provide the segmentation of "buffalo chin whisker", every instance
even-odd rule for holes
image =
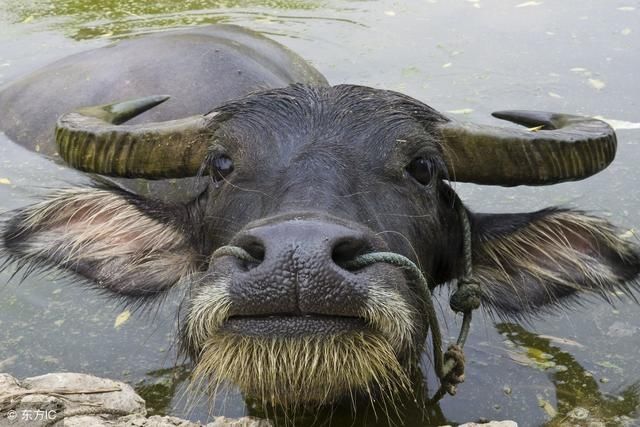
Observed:
[[[283,338],[250,337],[227,333],[216,334],[205,343],[193,374],[191,387],[194,392],[202,388],[214,398],[222,383],[228,382],[236,385],[243,393],[261,402],[263,406],[274,405],[295,413],[300,406],[306,408],[333,403],[341,398],[362,395],[373,401],[379,398],[396,408],[397,396],[411,392],[408,374],[402,367],[392,346],[381,333],[368,331],[355,331],[330,336]]]

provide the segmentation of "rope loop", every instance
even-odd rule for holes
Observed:
[[[450,307],[454,312],[463,313],[469,312],[479,308],[481,304],[481,287],[471,278],[466,278],[458,279],[458,286],[456,291],[450,296]]]
[[[260,261],[255,258],[244,249],[240,247],[227,245],[220,247],[212,253],[212,258],[217,258],[225,256],[231,256],[243,261],[254,263],[258,264]]]

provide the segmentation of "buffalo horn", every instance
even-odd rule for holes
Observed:
[[[82,171],[118,177],[156,179],[188,177],[196,175],[207,152],[207,141],[210,133],[207,127],[215,113],[162,122],[128,125],[119,125],[167,100],[169,96],[154,96],[144,98],[82,109],[61,116],[56,125],[56,139],[60,156],[71,166]]]
[[[533,185],[545,185],[582,179],[601,171],[614,160],[616,149],[616,136],[614,130],[603,121],[587,117],[536,111],[502,111],[493,113],[494,117],[525,126],[530,129],[498,127],[451,121],[440,126],[444,140],[443,148],[450,178],[457,181],[500,186]]]

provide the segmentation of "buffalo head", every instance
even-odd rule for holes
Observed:
[[[476,214],[463,207],[448,182],[453,180],[499,185],[541,185],[584,178],[604,168],[615,156],[616,134],[602,121],[575,116],[529,112],[504,112],[496,116],[537,129],[488,127],[454,122],[415,99],[393,92],[349,85],[326,87],[297,85],[255,93],[224,105],[209,114],[160,123],[129,125],[121,123],[165,99],[158,97],[86,109],[61,117],[56,133],[61,155],[73,167],[98,174],[151,179],[197,176],[210,182],[206,190],[188,204],[168,205],[110,185],[60,191],[41,202],[15,213],[2,232],[5,250],[18,265],[62,267],[88,279],[95,286],[135,301],[157,297],[178,286],[186,291],[180,338],[183,351],[195,361],[194,378],[212,387],[227,379],[258,400],[286,405],[327,403],[353,394],[393,394],[403,389],[423,347],[428,330],[422,293],[401,268],[382,262],[355,268],[352,261],[362,255],[380,251],[399,254],[417,263],[431,288],[458,279],[465,268],[463,221],[468,218],[471,229],[471,262],[484,307],[499,314],[519,316],[561,303],[579,290],[607,297],[613,289],[629,291],[640,269],[640,257],[635,247],[618,237],[615,228],[605,221],[573,210],[554,208],[523,214]],[[239,248],[248,258],[216,249],[225,246]]]

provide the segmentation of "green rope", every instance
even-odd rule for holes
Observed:
[[[458,372],[463,372],[463,366],[455,367],[460,360],[456,360],[452,357],[446,358],[453,347],[458,347],[453,351],[461,351],[468,337],[473,310],[480,306],[480,287],[472,281],[472,263],[471,230],[467,212],[458,198],[456,204],[462,221],[464,270],[463,275],[458,281],[458,289],[451,295],[450,306],[454,311],[463,313],[463,319],[460,332],[455,346],[449,346],[448,354],[443,354],[441,333],[430,289],[426,279],[417,265],[405,256],[391,252],[378,252],[363,254],[342,266],[348,269],[359,269],[381,262],[393,265],[403,269],[411,281],[415,282],[425,307],[428,324],[431,330],[434,361],[434,368],[441,383],[440,387],[431,400],[432,404],[441,399],[446,393],[455,394],[455,383],[451,383],[449,376],[456,367]],[[213,253],[212,257],[232,256],[243,261],[254,263],[260,263],[260,261],[238,246],[222,246]]]
[[[470,326],[472,318],[472,311],[478,308],[481,303],[480,294],[481,290],[479,285],[473,281],[472,254],[472,240],[471,227],[468,214],[456,193],[455,201],[458,213],[462,223],[464,269],[462,277],[458,279],[458,286],[456,291],[452,295],[450,299],[450,307],[456,312],[463,313],[463,319],[456,345],[461,352],[470,331]],[[447,382],[445,379],[453,370],[456,366],[457,361],[450,357],[445,363],[443,370],[444,376],[440,376],[441,386],[431,399],[431,403],[436,403],[447,393],[454,395],[456,391],[455,385]]]
[[[248,253],[247,251],[240,247],[227,245],[220,247],[213,253],[212,258],[216,258],[226,256],[231,256],[244,261],[258,264],[260,261]]]
[[[418,289],[426,311],[426,316],[432,335],[432,344],[434,355],[434,367],[439,377],[443,378],[449,373],[444,371],[444,364],[442,350],[442,339],[440,331],[439,324],[430,289],[424,276],[418,267],[409,259],[399,254],[391,252],[376,252],[358,256],[353,260],[345,264],[345,267],[349,269],[358,269],[378,263],[383,262],[403,268],[410,279],[418,285]]]

